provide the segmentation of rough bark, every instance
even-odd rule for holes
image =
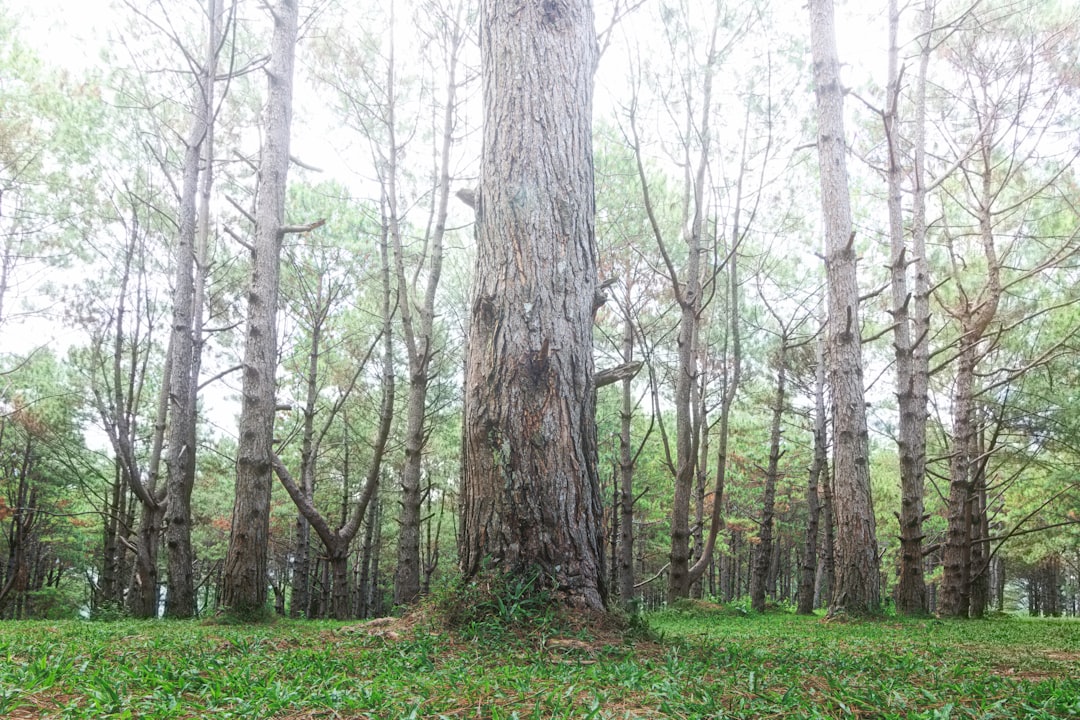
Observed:
[[[925,455],[926,394],[918,392],[921,369],[916,362],[915,345],[927,342],[927,338],[916,334],[911,311],[911,294],[908,281],[910,262],[904,235],[902,199],[902,182],[903,172],[899,132],[900,75],[897,39],[900,17],[898,0],[889,0],[889,38],[887,106],[883,117],[888,148],[887,166],[888,206],[891,247],[890,276],[898,417],[897,443],[901,478],[901,503],[899,515],[900,539],[900,555],[895,599],[897,611],[911,616],[927,612],[922,552],[922,534]]]
[[[762,516],[759,535],[760,541],[754,553],[754,563],[751,579],[751,605],[756,612],[765,612],[766,578],[770,571],[770,563],[773,550],[773,539],[776,486],[779,472],[781,425],[786,394],[786,335],[781,340],[778,360],[777,379],[770,431],[769,460],[765,476],[765,484],[762,505]]]
[[[982,347],[986,333],[996,314],[1002,294],[1001,267],[995,242],[993,207],[995,193],[993,149],[987,137],[978,151],[982,170],[975,175],[980,182],[977,214],[979,238],[986,266],[986,281],[977,294],[961,293],[959,303],[948,311],[959,323],[961,331],[952,397],[952,427],[949,466],[950,485],[946,539],[942,554],[943,573],[940,602],[940,614],[949,617],[969,617],[972,570],[972,539],[981,527],[985,508],[979,504],[978,467],[980,427],[976,407],[976,377],[979,363],[985,353]],[[957,269],[963,264],[955,249],[950,248]]]
[[[211,139],[214,90],[223,6],[220,0],[207,0],[209,25],[203,66],[197,76],[192,122],[185,150],[180,203],[170,347],[172,355],[170,370],[171,421],[168,425],[165,536],[168,553],[168,572],[165,615],[172,618],[189,618],[196,613],[193,552],[191,542],[191,497],[195,476],[198,373],[200,368],[201,342],[195,335],[202,322],[195,317],[196,310],[201,311],[200,292],[196,290],[198,245],[204,244],[208,225],[206,203],[199,213],[200,178],[211,177],[212,151]]]
[[[389,125],[391,151],[388,174],[391,228],[398,288],[398,310],[409,361],[409,385],[406,407],[405,459],[401,476],[402,493],[394,592],[394,604],[403,605],[414,603],[422,590],[421,577],[422,567],[420,551],[421,510],[424,497],[422,486],[422,463],[424,446],[430,429],[427,417],[427,396],[433,354],[435,303],[442,270],[443,246],[448,210],[451,152],[457,107],[457,63],[464,36],[460,19],[461,7],[459,3],[457,21],[453,23],[447,51],[448,64],[440,143],[440,156],[437,166],[435,224],[427,243],[431,253],[422,297],[415,297],[406,278],[404,252],[397,216],[397,183],[396,144],[392,104]],[[388,80],[392,88],[392,75]]]
[[[825,339],[820,335],[816,343],[813,430],[813,460],[808,474],[807,501],[807,525],[800,573],[797,612],[801,614],[812,614],[815,607],[815,587],[818,568],[818,541],[821,506],[818,489],[827,473],[827,422],[825,406]]]
[[[832,0],[811,0],[811,44],[817,110],[821,192],[825,233],[828,298],[830,386],[833,404],[834,429],[835,514],[837,523],[836,578],[829,613],[874,614],[880,610],[881,595],[875,521],[870,493],[868,436],[862,370],[858,283],[851,217],[843,117],[843,90],[840,83]]]
[[[359,496],[350,509],[346,503],[342,503],[340,523],[335,529],[316,507],[307,485],[298,484],[282,461],[275,455],[271,455],[274,472],[301,514],[323,543],[330,568],[324,581],[323,593],[329,598],[329,613],[336,619],[347,619],[350,610],[347,562],[350,545],[357,534],[377,489],[383,458],[393,419],[395,390],[391,300],[389,252],[385,236],[380,246],[382,270],[382,305],[383,322],[380,336],[383,343],[382,378],[382,397],[379,413],[379,420],[372,443],[372,454]],[[302,467],[310,475],[305,482],[310,484],[313,480],[316,444],[309,441],[304,444],[309,454]],[[317,355],[311,358],[312,378],[317,370]],[[313,402],[306,413],[305,424],[314,415]],[[328,424],[340,408],[340,404],[329,413]],[[308,617],[316,616],[309,598]],[[330,310],[327,304],[322,312]]]
[[[248,301],[236,483],[230,540],[224,570],[223,605],[239,615],[258,615],[264,611],[267,597],[267,564],[272,473],[272,449],[275,408],[275,374],[277,362],[277,309],[286,184],[289,164],[289,136],[291,123],[293,68],[298,26],[298,0],[281,0],[270,8],[274,23],[268,79],[269,91],[264,113],[265,141],[261,156],[255,218],[256,224]]]
[[[619,477],[619,503],[618,576],[619,598],[624,607],[633,607],[636,603],[637,593],[635,587],[634,558],[634,491],[633,487],[634,471],[634,455],[631,443],[631,428],[634,407],[631,384],[632,378],[628,377],[622,381],[621,393]],[[629,296],[623,306],[627,315],[623,318],[622,359],[624,363],[632,362],[634,351],[634,334],[629,311]]]
[[[461,564],[466,578],[487,570],[511,573],[538,573],[571,605],[601,610],[606,599],[602,510],[597,464],[592,348],[592,330],[597,264],[594,230],[595,206],[591,135],[593,76],[597,53],[592,7],[588,0],[542,3],[513,0],[483,0],[480,19],[484,114],[484,133],[476,221],[478,250],[471,310],[465,394],[463,501]]]

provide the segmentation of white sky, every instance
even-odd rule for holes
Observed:
[[[126,22],[125,16],[131,12],[116,0],[4,0],[7,14],[18,18],[22,40],[48,63],[64,66],[77,74],[82,68],[99,63],[99,52]],[[886,41],[884,20],[885,2],[868,5],[855,2],[840,2],[837,9],[839,26],[838,39],[842,56],[856,78],[883,77]],[[310,96],[303,102],[304,112],[298,112],[292,152],[309,164],[327,169],[328,173],[347,183],[355,183],[357,178],[348,176],[363,169],[342,167],[340,141],[335,143],[332,113],[310,112],[321,101]],[[605,93],[610,91],[604,86],[623,87],[619,75],[624,58],[617,47],[612,47],[604,58],[598,79],[597,115],[605,114]],[[6,350],[27,350],[42,343],[44,339],[37,328],[12,337],[10,324],[7,328]],[[644,20],[650,16],[647,7],[626,22],[627,33],[643,38],[642,45],[646,47],[656,34]],[[806,26],[807,9],[804,2],[789,2],[792,10],[790,17],[796,29]],[[61,328],[52,328],[52,341],[62,347],[75,341]],[[599,25],[606,25],[609,17],[604,8],[611,0],[597,0],[597,16]],[[179,0],[188,9],[201,0]],[[14,311],[18,298],[9,297],[6,304]],[[161,0],[166,7],[178,0]],[[28,347],[18,348],[20,341],[25,341]],[[297,93],[307,94],[301,86]]]

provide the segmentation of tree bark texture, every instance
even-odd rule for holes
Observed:
[[[274,23],[268,80],[269,90],[264,113],[265,142],[261,154],[256,212],[256,228],[248,302],[236,484],[231,533],[224,570],[223,605],[240,614],[262,613],[267,597],[267,564],[272,473],[272,448],[275,411],[275,374],[277,362],[277,310],[280,270],[280,255],[289,154],[294,56],[298,25],[298,0],[282,0],[271,7]]]
[[[483,0],[480,19],[484,114],[484,130],[479,199],[476,209],[478,254],[471,306],[465,397],[463,504],[461,562],[466,578],[484,572],[539,573],[571,605],[601,610],[606,599],[602,504],[598,479],[592,349],[592,330],[597,264],[594,230],[595,209],[591,135],[593,73],[598,54],[590,0],[556,0],[540,3],[517,0]]]
[[[191,497],[195,476],[198,371],[201,365],[201,343],[195,334],[202,321],[195,317],[196,308],[201,312],[200,291],[196,289],[197,244],[200,234],[205,235],[208,206],[203,204],[201,218],[197,210],[200,177],[210,177],[212,158],[210,154],[217,52],[219,48],[219,26],[223,10],[220,0],[208,0],[209,25],[203,66],[197,77],[192,122],[185,152],[181,191],[170,348],[172,355],[169,381],[171,405],[168,429],[166,530],[165,535],[168,559],[168,584],[165,615],[172,618],[190,618],[196,613],[193,552],[191,542]]]
[[[996,316],[1003,291],[1001,278],[1002,264],[998,257],[994,231],[995,167],[994,150],[986,136],[977,153],[981,166],[971,174],[980,182],[977,213],[979,225],[979,239],[986,267],[986,282],[977,292],[961,291],[957,305],[948,311],[959,323],[961,331],[952,399],[952,432],[949,463],[950,485],[946,540],[942,555],[943,573],[939,614],[949,617],[968,617],[971,607],[970,602],[971,584],[974,578],[972,564],[972,540],[984,524],[985,504],[979,502],[980,428],[976,404],[978,367],[986,352],[983,346],[988,329]],[[956,259],[960,249],[953,250],[950,239],[950,250],[954,256],[954,266],[963,264]]]
[[[809,472],[807,492],[807,524],[799,584],[797,613],[802,614],[812,614],[815,606],[815,586],[819,562],[817,550],[821,509],[818,489],[827,474],[828,465],[827,452],[827,423],[824,397],[825,393],[825,339],[820,335],[816,343],[813,436],[813,459]]]
[[[462,26],[458,21],[447,40],[447,74],[435,192],[434,227],[428,240],[431,252],[422,298],[418,291],[411,290],[406,277],[403,243],[397,217],[397,188],[396,137],[391,103],[389,181],[390,220],[398,288],[398,310],[409,361],[409,385],[406,409],[405,461],[401,475],[402,496],[398,540],[398,559],[395,575],[394,601],[397,606],[414,603],[422,591],[420,543],[423,499],[422,478],[423,451],[430,428],[427,418],[427,396],[433,354],[436,293],[440,282],[450,186],[450,166],[457,106],[457,64],[463,39]]]
[[[770,569],[770,564],[773,548],[773,540],[776,486],[779,472],[779,462],[781,455],[781,425],[786,394],[786,349],[787,338],[783,335],[779,351],[777,380],[770,431],[769,460],[766,472],[761,525],[759,535],[760,541],[754,553],[754,564],[751,579],[751,603],[754,610],[761,613],[765,611],[766,579]]]
[[[624,607],[632,607],[636,602],[634,563],[634,491],[633,486],[635,459],[631,439],[631,432],[634,406],[632,392],[632,378],[625,378],[621,384],[620,438],[619,475],[620,480],[619,505],[618,574],[619,598]],[[630,311],[630,298],[627,297],[624,307],[622,346],[622,359],[624,363],[632,362],[634,351],[634,334]]]
[[[811,45],[817,109],[821,191],[825,233],[828,297],[830,386],[833,404],[834,429],[835,514],[837,523],[836,576],[829,613],[845,612],[863,614],[879,612],[881,596],[876,532],[869,481],[868,436],[862,369],[858,284],[850,207],[843,115],[843,91],[840,82],[832,0],[811,0]]]
[[[920,371],[916,362],[915,345],[928,340],[914,332],[908,276],[910,264],[903,223],[901,147],[899,133],[900,70],[897,37],[900,19],[898,0],[889,0],[889,77],[884,122],[888,150],[887,167],[888,206],[891,247],[890,275],[898,416],[897,444],[900,464],[901,486],[901,505],[899,513],[900,539],[900,554],[895,598],[897,611],[911,616],[927,612],[922,551],[924,502],[926,394],[918,392]]]

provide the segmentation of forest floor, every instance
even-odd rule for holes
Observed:
[[[430,614],[364,623],[287,621],[252,626],[173,621],[0,622],[0,718],[477,718],[1049,718],[1080,717],[1080,621],[1001,618],[979,621],[902,620],[832,621],[775,610],[760,616],[695,602],[681,609],[648,614],[625,630],[591,629],[578,622],[480,623],[450,632]]]

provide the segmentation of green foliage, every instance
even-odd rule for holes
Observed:
[[[479,578],[450,584],[436,594],[435,605],[447,626],[467,638],[490,637],[501,637],[507,632],[529,631],[549,626],[556,619],[556,600],[539,570],[533,569],[521,573],[487,572]]]
[[[282,621],[274,625],[236,627],[185,622],[139,623],[35,622],[0,626],[0,715],[13,717],[88,718],[152,717],[156,718],[415,717],[446,718],[849,718],[1070,718],[1080,712],[1080,624],[1064,621],[999,620],[974,622],[910,621],[823,623],[821,619],[781,613],[741,617],[707,608],[688,608],[645,616],[668,640],[629,644],[619,635],[584,634],[572,639],[544,637],[530,643],[489,635],[465,643],[413,618],[380,625]]]
[[[271,607],[266,606],[255,608],[223,608],[215,615],[205,622],[209,625],[238,626],[259,625],[269,625],[277,622],[279,618]]]

